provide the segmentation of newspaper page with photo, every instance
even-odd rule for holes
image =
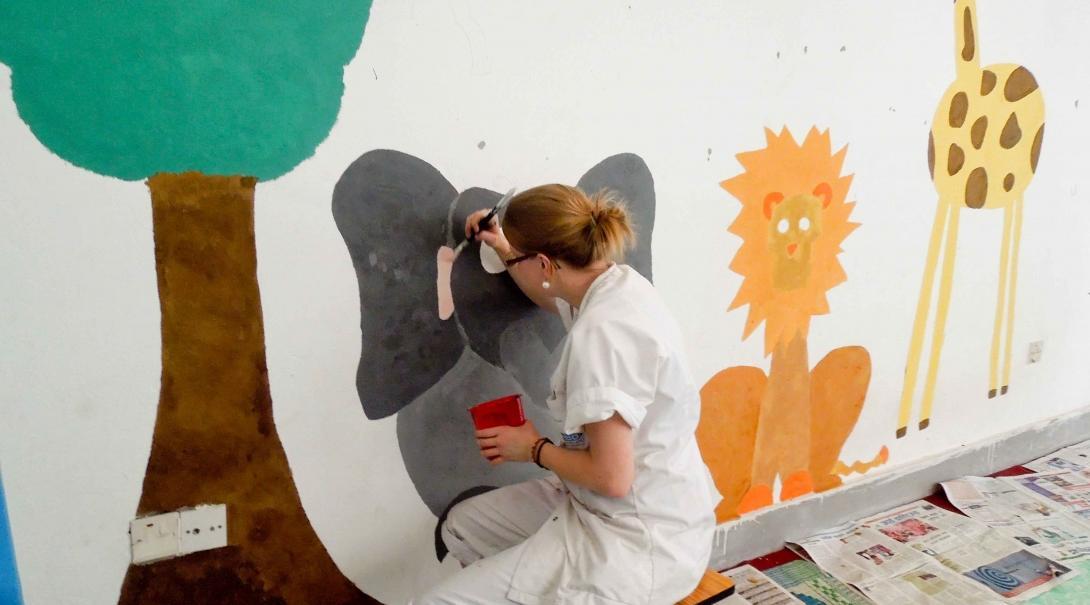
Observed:
[[[888,580],[872,580],[859,585],[860,590],[876,603],[895,605],[931,605],[999,604],[1007,602],[968,581],[936,562],[932,561]]]
[[[1044,472],[1060,470],[1078,471],[1090,468],[1090,440],[1064,448],[1058,451],[1028,463],[1023,466],[1037,472]]]
[[[1026,489],[1036,497],[1057,505],[1068,512],[1073,513],[1083,519],[1090,521],[1090,470],[1062,471],[1035,473],[1004,478],[1014,484]]]
[[[855,586],[878,602],[900,604],[967,604],[1023,601],[1046,591],[1078,573],[1057,562],[1030,552],[1020,543],[973,519],[949,512],[924,501],[918,501],[866,519],[817,534],[798,543],[820,566],[836,577]]]
[[[967,515],[1024,544],[1028,550],[1043,557],[1063,562],[1066,566],[1090,557],[1090,523],[1049,501],[1040,499],[1009,478],[974,477],[970,476],[942,483],[949,501]]]
[[[1022,543],[1004,535],[975,519],[950,512],[925,501],[918,501],[859,522],[894,540],[933,558],[943,566],[991,593],[988,598],[994,599],[997,595],[1006,599],[1022,601],[1047,591],[1078,573],[1053,560],[1028,551]]]
[[[874,605],[871,601],[840,581],[820,569],[814,563],[804,560],[797,560],[766,570],[766,575],[807,605]]]
[[[836,578],[844,582],[857,586],[863,582],[876,579],[887,579],[919,567],[929,560],[926,556],[915,550],[903,548],[900,544],[874,530],[855,523],[847,523],[796,542],[816,564]]]
[[[1002,599],[949,571],[918,550],[910,548],[873,529],[857,524],[847,524],[811,537],[798,543],[820,566],[837,578],[854,586],[875,602],[885,605],[968,605],[1005,603]]]
[[[743,565],[721,573],[732,579],[736,587],[736,593],[743,598],[751,605],[801,605],[802,602],[773,581],[766,575],[750,565]]]

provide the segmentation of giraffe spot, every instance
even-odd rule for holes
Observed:
[[[1012,173],[1008,173],[1004,179],[1003,184],[1004,190],[1008,192],[1011,191],[1015,183],[1015,178]]]
[[[997,82],[997,78],[995,73],[989,70],[983,70],[981,78],[981,85],[980,92],[981,96],[986,96],[993,90]]]
[[[980,116],[974,123],[971,130],[971,140],[972,144],[975,149],[980,149],[987,130],[988,121],[986,116]]]
[[[929,172],[932,178],[934,178],[935,152],[933,132],[929,132],[929,136],[927,153]]]
[[[1011,73],[1006,82],[1004,89],[1004,96],[1007,101],[1014,102],[1020,100],[1038,89],[1038,84],[1031,72],[1024,67],[1020,66]]]
[[[947,170],[949,175],[952,176],[956,175],[962,168],[964,164],[965,156],[963,151],[957,144],[951,144],[948,153],[948,163]]]
[[[972,13],[967,6],[964,10],[962,19],[964,44],[962,49],[961,56],[964,61],[972,61],[975,56],[975,38],[972,20]]]
[[[965,200],[966,207],[977,209],[984,207],[986,201],[988,185],[987,173],[984,167],[976,167],[970,174],[966,181]]]
[[[951,102],[949,112],[949,122],[952,127],[959,128],[964,124],[968,111],[969,106],[967,96],[965,92],[959,92],[953,96]]]
[[[1009,117],[1004,127],[1000,136],[1000,143],[1003,148],[1010,149],[1016,145],[1022,139],[1022,133],[1015,113],[1012,112]]]
[[[1037,132],[1032,143],[1030,157],[1031,171],[1036,172],[1036,170],[1041,149],[1043,138],[1044,125],[1042,125]]]

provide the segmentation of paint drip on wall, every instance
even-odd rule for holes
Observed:
[[[769,373],[757,367],[730,367],[716,374],[701,389],[702,413],[696,434],[703,456],[724,499],[716,510],[719,522],[771,505],[776,499],[773,489],[778,481],[781,501],[838,486],[846,474],[862,472],[887,461],[888,453],[884,446],[872,461],[847,465],[839,461],[840,453],[862,410],[871,374],[869,353],[861,346],[847,346],[831,351],[811,369],[807,342],[810,318],[830,312],[825,292],[847,279],[837,258],[841,243],[859,224],[848,221],[854,203],[845,202],[852,176],[840,174],[847,147],[832,154],[829,134],[812,128],[800,146],[785,127],[779,135],[766,129],[767,148],[737,155],[745,172],[720,184],[743,205],[729,231],[744,240],[729,268],[745,278],[729,309],[749,305],[743,338],[750,336],[763,323],[765,355],[771,357]]]
[[[365,153],[344,172],[334,191],[332,213],[350,253],[357,274],[361,305],[361,353],[356,378],[357,390],[367,417],[377,419],[397,414],[398,438],[405,466],[421,499],[440,520],[454,503],[483,490],[540,476],[543,472],[531,465],[489,466],[478,453],[467,408],[472,404],[513,393],[521,393],[527,416],[543,434],[559,434],[559,426],[545,407],[549,378],[556,365],[564,332],[560,319],[529,302],[506,273],[494,275],[482,268],[482,245],[471,242],[455,256],[454,251],[464,238],[464,223],[471,212],[497,204],[500,193],[475,187],[459,193],[434,167],[420,159],[396,151],[380,150]],[[615,190],[626,200],[638,234],[638,245],[626,261],[647,277],[651,278],[651,244],[655,207],[654,183],[646,164],[636,155],[624,154],[607,158],[587,172],[576,184],[585,191]],[[436,540],[437,556],[446,554],[441,542]]]

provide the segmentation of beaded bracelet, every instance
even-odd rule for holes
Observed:
[[[531,451],[532,451],[531,457],[533,462],[539,467],[547,470],[545,466],[541,464],[540,459],[541,450],[546,443],[553,444],[552,440],[546,437],[541,437],[534,444]]]

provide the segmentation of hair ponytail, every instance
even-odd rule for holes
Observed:
[[[588,201],[591,226],[589,236],[591,252],[590,257],[596,260],[603,259],[615,260],[623,258],[625,252],[633,245],[635,236],[629,220],[627,209],[618,194],[608,189],[603,189],[590,196]]]
[[[626,250],[634,246],[635,234],[623,201],[616,192],[604,188],[589,197],[579,188],[556,184],[538,186],[518,194],[511,201],[503,218],[503,227],[511,244],[523,252],[538,252],[581,269],[597,261],[620,262]]]

